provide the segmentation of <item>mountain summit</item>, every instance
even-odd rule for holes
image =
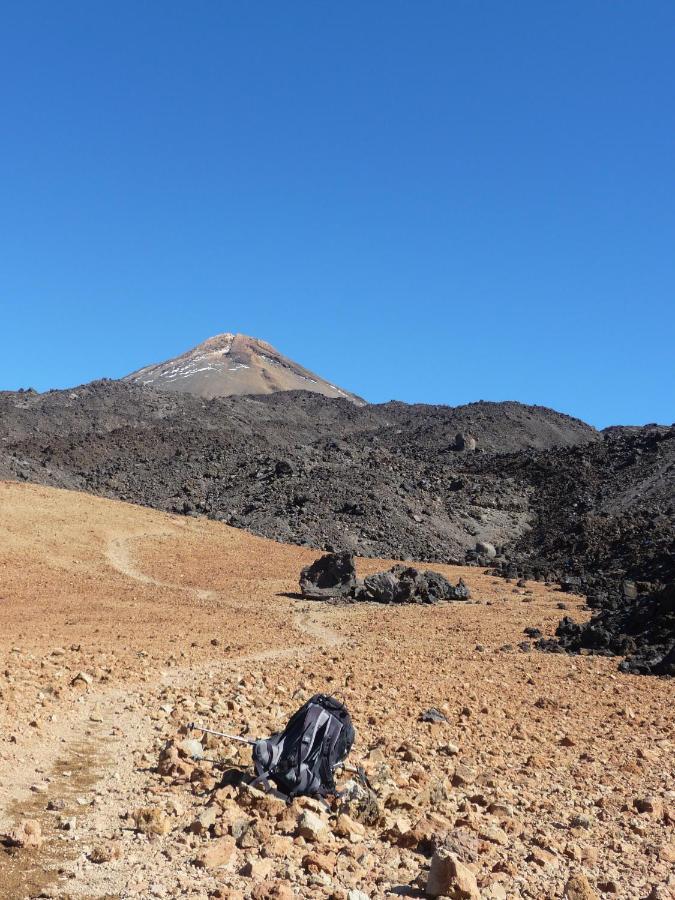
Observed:
[[[363,399],[328,382],[284,356],[268,343],[242,334],[224,333],[210,338],[178,357],[142,368],[124,377],[123,381],[154,387],[161,390],[184,392],[207,398],[246,394],[268,394],[281,391],[304,390],[321,394],[328,397],[347,399],[358,405],[365,405]]]

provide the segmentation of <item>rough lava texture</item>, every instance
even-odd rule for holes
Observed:
[[[469,588],[461,578],[457,585],[453,585],[443,576],[436,572],[429,570],[421,571],[413,567],[400,564],[387,571],[366,577],[361,585],[353,591],[354,599],[388,603],[435,603],[442,600],[467,600],[471,597]]]
[[[564,618],[556,630],[557,642],[540,641],[541,649],[561,648],[578,652],[585,650],[604,655],[616,655],[626,657],[620,664],[621,671],[675,676],[675,583],[668,587],[646,596],[642,595],[613,607],[601,610],[590,622],[579,624],[569,617]]]
[[[302,569],[299,582],[302,595],[307,598],[314,599],[344,598],[350,596],[357,585],[357,579],[354,555],[348,551],[326,554],[315,561],[309,566]]]
[[[462,407],[409,406],[398,403],[362,407],[304,392],[283,392],[264,397],[236,397],[206,401],[187,394],[171,394],[114,382],[99,382],[69,391],[0,394],[0,476],[77,489],[186,514],[201,514],[280,540],[331,550],[349,550],[364,555],[459,561],[482,540],[502,547],[531,528],[529,488],[515,476],[495,475],[486,462],[500,452],[600,440],[596,431],[583,423],[549,410],[512,403],[480,403]],[[456,451],[454,438],[459,429],[478,433],[482,452]]]
[[[628,656],[621,664],[623,669],[637,673],[672,674],[671,667],[665,660],[675,646],[675,617],[671,608],[675,578],[675,427],[646,426],[642,428],[608,428],[600,442],[568,448],[555,448],[545,454],[511,454],[499,460],[507,478],[518,471],[531,487],[532,528],[509,549],[509,558],[497,560],[495,571],[514,577],[533,577],[559,581],[566,591],[585,595],[597,615],[591,622],[578,626],[566,619],[561,624],[557,647]],[[542,647],[555,650],[556,644],[547,641]]]
[[[430,566],[453,583],[461,576],[472,590],[469,602],[428,605],[330,604],[293,599],[299,570],[312,562],[316,552],[259,538],[216,522],[168,514],[70,491],[12,483],[0,483],[0,836],[0,900],[44,897],[54,900],[224,900],[374,900],[431,893],[488,900],[669,899],[675,890],[675,711],[670,680],[623,675],[607,657],[535,653],[525,631],[533,626],[546,638],[556,631],[561,596],[579,621],[586,619],[583,599],[533,581],[517,586],[474,567]],[[338,695],[347,704],[357,733],[349,762],[366,770],[370,791],[346,774],[338,780],[345,794],[326,806],[306,797],[287,804],[243,785],[243,777],[252,771],[250,747],[187,731],[190,721],[230,733],[261,737],[280,729],[303,701],[318,691]],[[392,566],[395,560],[355,559],[360,579]]]

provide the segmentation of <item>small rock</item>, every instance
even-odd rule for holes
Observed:
[[[190,824],[190,831],[195,834],[200,835],[206,834],[211,827],[215,825],[217,817],[217,811],[215,806],[205,808],[196,819]]]
[[[326,835],[327,829],[327,823],[318,815],[307,809],[305,809],[301,814],[298,820],[297,830],[299,835],[310,841],[319,841]]]
[[[487,557],[491,559],[495,558],[497,555],[497,551],[493,544],[488,542],[480,541],[476,543],[476,551],[479,555]]]
[[[350,843],[358,843],[364,840],[365,832],[365,827],[359,822],[354,821],[347,815],[343,813],[338,816],[335,830],[338,835],[349,839]]]
[[[565,886],[563,897],[567,900],[599,900],[598,895],[592,888],[586,877],[582,874],[575,874],[570,877]]]
[[[205,849],[201,851],[194,861],[196,867],[209,869],[218,868],[228,864],[236,850],[236,846],[234,838],[226,836],[210,841]]]
[[[646,814],[655,819],[660,819],[663,817],[664,807],[662,800],[657,797],[646,796],[648,797],[638,798],[634,801],[634,805],[639,814]]]
[[[308,873],[315,873],[324,872],[332,876],[335,865],[335,857],[330,855],[313,852],[305,855],[302,860],[302,866]]]
[[[455,769],[452,781],[455,786],[466,786],[471,784],[476,780],[477,774],[476,770],[469,766],[458,764]]]
[[[171,831],[171,822],[163,811],[156,807],[143,807],[135,810],[132,814],[132,819],[138,831],[148,835],[165,835]]]
[[[178,750],[190,759],[195,759],[199,760],[204,758],[204,749],[200,741],[195,739],[184,739],[178,746]]]
[[[445,755],[450,756],[454,756],[459,754],[460,750],[459,746],[451,742],[446,743],[438,748],[438,752]]]
[[[117,842],[111,842],[111,843],[95,847],[88,855],[88,859],[95,864],[103,864],[112,862],[112,861],[121,859],[123,855],[121,845]]]
[[[481,900],[475,876],[471,870],[461,862],[455,854],[445,849],[438,849],[432,858],[430,869],[425,890],[427,895],[431,897],[447,897],[453,900]]]
[[[419,721],[433,723],[447,723],[448,721],[447,717],[441,711],[434,707],[431,707],[422,713]]]
[[[259,858],[247,862],[242,869],[242,875],[257,881],[263,881],[269,876],[273,868],[273,861],[263,858]]]
[[[35,820],[25,820],[11,831],[3,836],[5,843],[11,846],[23,849],[38,849],[42,846],[43,840],[40,823]]]

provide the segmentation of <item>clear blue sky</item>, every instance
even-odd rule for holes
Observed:
[[[391,398],[456,404],[478,399],[513,399],[552,406],[597,424],[675,421],[675,3],[669,0],[638,2],[464,0],[233,2],[14,0],[0,5],[0,388],[69,386],[103,376],[113,377],[176,354],[217,332],[239,331],[266,339],[303,364],[376,402]]]

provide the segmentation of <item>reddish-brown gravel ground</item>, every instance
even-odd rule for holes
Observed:
[[[675,897],[675,694],[672,681],[621,675],[614,660],[545,654],[520,648],[527,625],[552,634],[565,602],[573,615],[583,616],[583,601],[534,582],[520,588],[473,569],[433,565],[455,583],[461,575],[472,589],[472,601],[433,606],[334,605],[302,601],[295,595],[299,570],[316,556],[315,551],[280,545],[207,520],[169,516],[127,504],[36,486],[0,483],[0,834],[35,819],[43,830],[40,849],[0,847],[0,900],[28,897],[363,898],[422,896],[433,846],[449,846],[476,876],[478,896],[488,898]],[[229,730],[263,735],[279,728],[302,700],[317,691],[338,692],[352,713],[358,737],[350,758],[370,772],[380,817],[347,836],[332,811],[316,810],[327,829],[313,838],[296,829],[302,802],[282,811],[228,789],[215,790],[215,765],[186,763],[187,777],[157,771],[159,750],[192,718]],[[158,835],[144,833],[132,815],[139,807],[151,808],[163,823]],[[246,753],[213,741],[208,757],[247,761]],[[225,850],[220,865],[201,867],[196,862],[220,841]],[[432,705],[444,713],[448,722],[430,725],[419,718]],[[377,571],[392,561],[362,560],[360,574]],[[584,875],[582,894],[568,883],[572,875]]]

